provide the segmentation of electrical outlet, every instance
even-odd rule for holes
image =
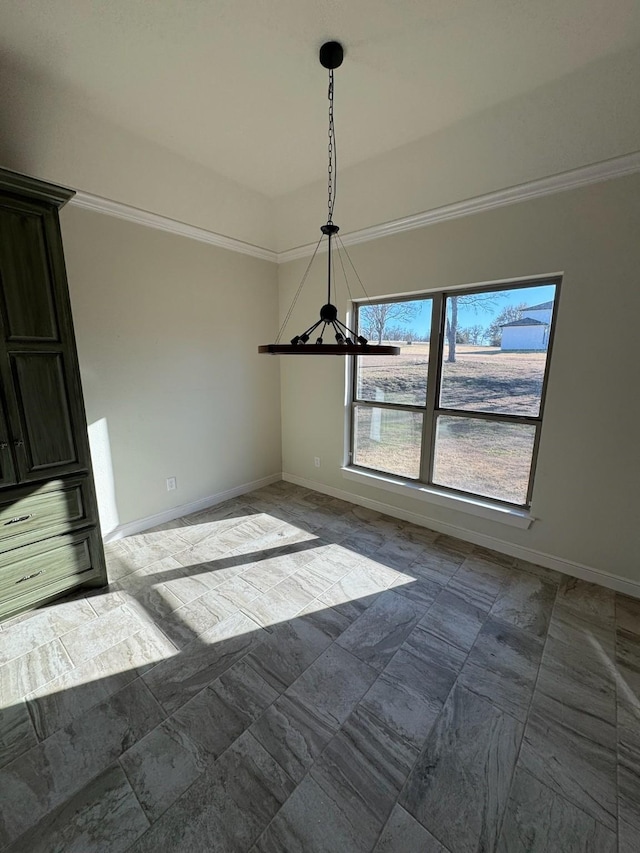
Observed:
[[[320,458],[321,457],[314,457],[314,464],[316,468],[319,468],[321,463]]]
[[[166,485],[167,491],[172,491],[177,489],[177,485],[176,478],[174,477],[170,477],[166,479]]]

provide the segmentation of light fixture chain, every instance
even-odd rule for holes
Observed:
[[[329,86],[328,90],[329,106],[328,150],[328,223],[332,223],[335,200],[336,177],[335,160],[336,149],[335,142],[334,111],[334,72],[332,68],[329,71]]]

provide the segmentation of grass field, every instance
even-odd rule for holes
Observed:
[[[508,424],[441,416],[438,421],[434,469],[434,483],[520,504],[525,503],[534,439],[534,428],[526,425]],[[547,353],[504,353],[496,348],[462,346],[457,347],[456,363],[442,365],[441,406],[463,410],[534,416],[538,415]],[[356,411],[356,464],[414,478],[418,477],[422,421],[422,414],[361,407]],[[367,400],[423,405],[426,398],[426,380],[429,352],[429,344],[403,346],[401,356],[360,359],[358,397]]]

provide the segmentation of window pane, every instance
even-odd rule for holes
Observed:
[[[420,464],[420,453],[423,417],[422,413],[388,409],[366,406],[355,406],[354,425],[354,464],[415,479],[419,478]]]
[[[359,310],[359,331],[374,344],[384,341],[403,344],[400,356],[367,356],[357,358],[357,399],[375,402],[380,401],[424,406],[426,402],[426,393],[432,306],[432,299],[422,299],[409,302],[383,303],[361,306]]]
[[[437,418],[433,480],[434,484],[451,487],[460,490],[521,505],[526,503],[527,492],[535,437],[535,426],[442,415]]]
[[[539,415],[555,292],[555,285],[542,285],[532,287],[446,297],[447,326],[441,378],[440,407],[465,410],[534,416]]]

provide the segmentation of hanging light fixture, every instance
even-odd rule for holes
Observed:
[[[333,107],[334,95],[334,70],[342,64],[344,53],[340,42],[331,41],[322,45],[319,54],[320,64],[329,71],[329,86],[328,90],[329,108],[328,185],[328,221],[321,226],[321,236],[319,240],[274,344],[259,346],[259,353],[303,355],[398,355],[401,347],[388,345],[370,345],[368,340],[345,325],[338,317],[338,311],[332,300],[333,243],[338,240],[366,296],[366,292],[345,247],[338,235],[339,227],[333,223],[333,214],[336,192],[336,149]],[[290,344],[281,344],[280,339],[294,308],[320,246],[325,236],[328,242],[327,249],[328,258],[327,271],[327,300],[320,310],[320,319],[310,325],[305,331],[291,339]],[[324,336],[328,328],[336,343],[324,343]],[[349,288],[344,262],[340,257],[346,283]],[[315,343],[308,343],[313,333],[318,334]]]

